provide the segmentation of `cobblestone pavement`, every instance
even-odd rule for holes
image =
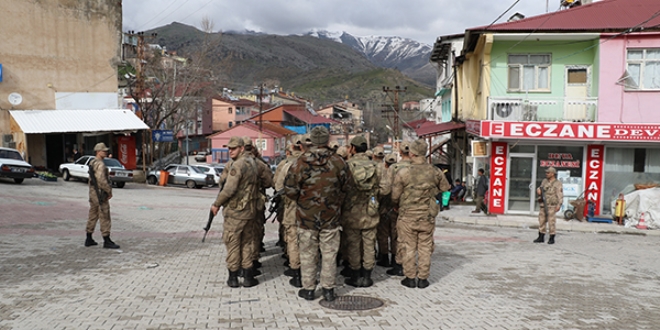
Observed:
[[[252,288],[231,289],[226,286],[225,250],[221,242],[222,220],[217,218],[205,243],[200,242],[209,207],[218,189],[192,189],[129,184],[123,189],[115,189],[111,203],[113,240],[122,246],[121,252],[83,245],[88,206],[85,183],[73,181],[52,183],[30,178],[20,185],[0,181],[0,329],[424,329],[658,329],[660,322],[660,263],[656,260],[659,237],[572,231],[559,231],[556,245],[530,243],[536,236],[536,229],[465,224],[438,219],[429,289],[408,289],[399,284],[400,278],[390,278],[380,266],[374,272],[375,286],[368,288],[337,287],[338,295],[360,295],[382,299],[386,305],[377,309],[357,312],[335,311],[320,306],[318,300],[309,302],[299,298],[284,276],[280,250],[275,246],[277,226],[268,223],[261,284]],[[101,240],[98,228],[94,238]]]

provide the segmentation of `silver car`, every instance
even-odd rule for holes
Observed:
[[[168,173],[167,185],[184,185],[190,188],[196,188],[200,189],[205,186],[210,187],[214,186],[214,180],[213,175],[204,173],[196,167],[191,165],[173,164],[166,167],[163,171]],[[156,184],[160,182],[161,170],[151,170],[147,176],[147,182],[150,184]]]

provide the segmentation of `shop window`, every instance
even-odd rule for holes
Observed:
[[[510,148],[510,153],[535,153],[535,146],[531,145],[512,145]]]
[[[564,186],[564,198],[562,212],[569,207],[568,200],[575,199],[584,192],[583,176],[583,164],[584,148],[579,146],[538,146],[538,152],[537,157],[538,161],[536,186],[540,187],[542,180],[546,178],[545,170],[550,167],[554,167],[557,172],[556,177]],[[536,203],[535,210],[539,209],[538,203]]]
[[[604,179],[604,187],[602,199],[602,214],[611,214],[613,205],[612,204],[617,198],[619,193],[627,194],[635,191],[634,184],[660,183],[660,149],[607,148],[605,154]]]
[[[634,149],[634,164],[633,171],[636,172],[645,172],[646,158],[646,149]]]

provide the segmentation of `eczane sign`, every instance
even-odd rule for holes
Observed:
[[[527,139],[535,139],[550,140],[557,139],[611,141],[646,141],[651,142],[660,141],[660,125],[654,124],[629,124],[607,123],[531,122],[482,121],[480,131],[482,137]]]

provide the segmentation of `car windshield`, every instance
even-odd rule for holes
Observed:
[[[19,152],[11,150],[0,150],[0,158],[10,159],[19,160],[23,161],[23,160]]]
[[[104,158],[103,161],[106,167],[122,167],[123,169],[123,165],[116,159],[112,158]]]
[[[210,169],[205,167],[199,166],[195,167],[202,172],[207,173],[209,170]]]

